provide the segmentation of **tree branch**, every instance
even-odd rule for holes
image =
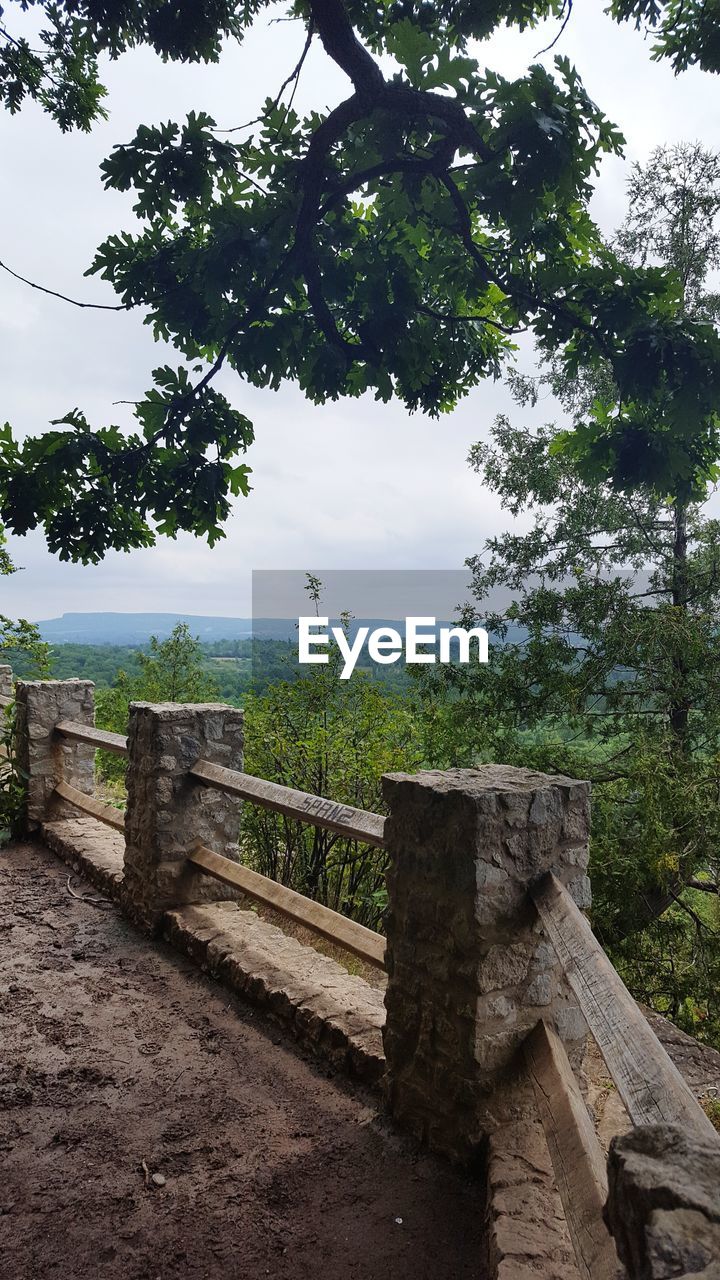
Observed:
[[[686,887],[695,890],[710,894],[720,895],[720,885],[708,881],[704,881],[696,879],[692,879],[687,882]]]
[[[14,278],[35,290],[67,302],[76,307],[83,309],[93,309],[117,312],[129,310],[129,306],[125,304],[99,304],[79,301],[61,293],[36,283],[24,277],[7,266],[4,262],[0,261],[0,268]]]
[[[312,20],[327,54],[348,75],[360,99],[373,98],[382,92],[385,81],[379,66],[358,39],[341,0],[310,0],[310,11]]]

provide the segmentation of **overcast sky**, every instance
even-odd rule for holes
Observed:
[[[24,571],[2,581],[0,613],[40,620],[71,611],[161,611],[242,616],[249,613],[251,569],[457,568],[507,523],[497,501],[466,466],[467,452],[501,410],[519,414],[502,385],[489,383],[476,390],[453,415],[437,421],[406,413],[399,405],[379,406],[370,398],[315,408],[289,383],[278,393],[248,388],[230,371],[217,384],[255,423],[256,441],[246,459],[253,469],[253,493],[237,503],[224,542],[213,550],[189,536],[130,554],[112,554],[98,567],[66,566],[48,553],[40,535],[11,540],[11,554]],[[132,226],[131,200],[102,190],[98,165],[116,142],[129,141],[139,123],[182,118],[191,109],[206,109],[223,128],[251,119],[265,95],[275,92],[297,60],[303,33],[297,23],[270,24],[260,20],[242,47],[231,46],[218,67],[165,66],[145,49],[125,56],[107,69],[110,118],[88,135],[64,135],[32,105],[13,119],[0,112],[2,195],[0,206],[0,257],[21,274],[88,301],[116,301],[108,286],[82,276],[104,236]],[[34,433],[75,405],[95,424],[128,421],[112,401],[140,398],[164,353],[136,315],[81,311],[32,291],[0,272],[0,416],[22,433]],[[591,95],[627,137],[626,161],[605,160],[593,204],[594,216],[608,232],[622,219],[627,168],[660,144],[697,140],[714,147],[720,134],[718,79],[693,70],[675,78],[668,64],[651,62],[648,41],[628,27],[618,27],[602,14],[602,0],[575,7],[557,49],[575,62]],[[523,35],[503,31],[475,52],[481,62],[509,76],[519,76],[557,32],[557,23]],[[318,48],[307,62],[296,101],[300,109],[331,106],[347,93],[347,82]],[[537,412],[546,420],[554,416],[547,401]],[[532,353],[524,351],[519,366],[529,371]]]

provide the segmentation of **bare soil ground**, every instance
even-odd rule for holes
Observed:
[[[308,1061],[275,1027],[200,974],[189,961],[137,932],[89,886],[73,877],[72,888],[95,899],[96,904],[70,896],[67,869],[41,845],[25,844],[0,852],[0,1274],[4,1280],[197,1280],[254,1280],[268,1276],[280,1280],[481,1280],[482,1188],[413,1150],[386,1130],[375,1114],[377,1099]]]

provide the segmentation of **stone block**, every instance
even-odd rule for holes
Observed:
[[[161,704],[133,703],[130,710],[125,869],[127,903],[132,914],[150,927],[157,925],[163,912],[181,905],[240,897],[236,891],[188,865],[187,853],[198,842],[222,856],[237,860],[241,800],[194,780],[188,772],[199,759],[243,770],[243,712],[220,704]]]
[[[543,934],[528,889],[532,881],[550,870],[587,902],[586,876],[589,834],[589,784],[502,765],[468,769],[387,775],[382,782],[389,811],[385,832],[389,851],[387,937],[388,980],[384,1037],[387,1064],[386,1099],[391,1114],[409,1130],[458,1161],[471,1161],[493,1123],[488,1097],[511,1066],[524,1039],[541,1014],[555,1024],[573,1058],[580,1059],[587,1030],[553,950]]]
[[[72,720],[88,726],[94,726],[94,683],[81,680],[62,681],[18,681],[16,689],[16,748],[19,767],[27,777],[26,826],[31,832],[51,818],[76,816],[76,810],[53,794],[54,789],[61,780],[88,794],[94,793],[95,748],[64,739],[54,731],[57,723],[64,720]]]
[[[720,1140],[699,1141],[673,1125],[641,1127],[611,1141],[608,1163],[609,1190],[605,1216],[630,1280],[667,1280],[677,1277],[717,1280],[720,1275]]]

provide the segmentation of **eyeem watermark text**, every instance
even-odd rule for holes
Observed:
[[[488,635],[484,628],[437,627],[435,617],[406,617],[404,638],[399,630],[385,626],[372,629],[366,626],[360,626],[352,639],[342,627],[329,627],[329,617],[301,616],[298,620],[299,639],[298,658],[300,664],[327,664],[329,660],[328,648],[332,641],[336,644],[345,663],[339,678],[349,679],[365,646],[372,661],[384,665],[395,663],[403,656],[406,663],[425,664],[458,662],[469,663],[474,648],[476,662],[487,663],[489,659]]]

